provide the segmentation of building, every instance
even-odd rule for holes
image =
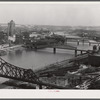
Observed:
[[[11,46],[11,42],[14,42],[15,40],[15,23],[12,19],[8,24],[8,36],[9,46]]]
[[[13,37],[15,34],[15,23],[12,19],[8,24],[8,36],[9,36]]]

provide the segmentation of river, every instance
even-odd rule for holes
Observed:
[[[36,50],[38,51],[29,50],[15,51],[11,52],[4,56],[2,56],[3,59],[10,63],[19,67],[25,68],[28,69],[30,68],[33,69],[33,70],[42,68],[47,65],[60,61],[74,57],[74,52],[73,50],[69,50],[57,49],[57,53],[55,54],[53,54],[53,49],[51,48],[45,48],[47,49]],[[93,46],[92,44],[90,47],[88,43],[85,43],[83,47],[82,42],[78,47],[77,44],[78,43],[74,43],[70,42],[69,44],[76,46],[77,46],[77,48],[82,49],[88,49],[86,50],[92,49],[92,45]],[[5,81],[4,77],[3,79],[2,77],[0,81],[1,83]]]
[[[29,68],[33,69],[33,70],[41,68],[52,63],[53,63],[67,59],[74,57],[74,50],[69,50],[57,49],[56,54],[53,54],[53,49],[51,48],[47,48],[45,49],[41,49],[36,51],[30,50],[17,51],[13,51],[4,56],[2,56],[3,59],[10,63],[20,67],[28,69]],[[89,46],[89,45],[85,43],[84,47],[81,43],[77,48],[82,49],[91,49],[92,46]],[[75,46],[77,46],[76,43],[71,43],[71,42],[68,44]]]

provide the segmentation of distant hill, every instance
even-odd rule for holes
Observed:
[[[20,34],[21,32],[26,31],[35,31],[44,30],[48,30],[52,32],[62,31],[66,34],[67,32],[67,34],[78,35],[79,37],[80,34],[87,33],[90,35],[90,34],[93,35],[95,34],[96,35],[100,34],[100,26],[60,26],[46,25],[28,25],[30,26],[26,25],[22,25],[24,26],[16,26],[16,32]],[[1,26],[0,24],[0,31],[4,30],[4,32],[7,32],[7,26]]]
[[[100,31],[100,26],[60,26],[46,25],[35,25],[34,27],[38,29],[42,28],[46,28],[52,31],[69,31],[79,29],[89,30],[93,30]]]

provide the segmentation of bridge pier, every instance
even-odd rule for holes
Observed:
[[[56,51],[56,48],[53,48],[53,52],[55,55]]]
[[[75,57],[77,57],[77,49],[75,49]]]
[[[91,46],[91,42],[89,42],[89,46]]]
[[[77,45],[79,45],[79,39],[77,42]]]
[[[80,50],[82,56],[83,52],[81,49],[81,52]]]

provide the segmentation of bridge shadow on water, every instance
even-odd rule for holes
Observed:
[[[41,54],[47,55],[45,54],[58,55],[73,55],[74,57],[74,51],[66,50],[61,49],[57,49],[55,54],[53,53],[53,49],[49,48],[44,48],[46,49],[38,49],[37,51],[29,50],[26,52],[34,52],[39,54],[43,53]]]

